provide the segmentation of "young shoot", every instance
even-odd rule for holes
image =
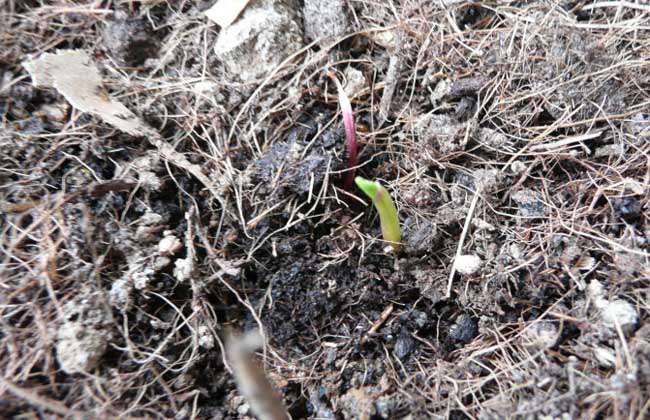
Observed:
[[[400,227],[398,215],[396,207],[387,190],[382,185],[377,182],[371,181],[358,176],[354,179],[356,184],[372,201],[379,214],[383,238],[385,241],[389,242],[395,253],[399,248],[401,237]]]
[[[346,148],[348,160],[347,163],[348,169],[344,183],[344,190],[349,191],[352,187],[353,182],[355,175],[355,168],[357,165],[357,152],[358,148],[356,140],[356,130],[353,112],[349,99],[337,77],[331,71],[327,74],[333,81],[337,88],[338,94],[338,98],[341,109],[345,129],[346,141]]]

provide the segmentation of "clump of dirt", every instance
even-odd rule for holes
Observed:
[[[143,65],[147,59],[156,57],[160,46],[160,41],[152,31],[144,18],[129,18],[127,14],[123,12],[115,15],[112,21],[107,24],[104,30],[103,37],[103,44],[110,56],[120,64],[131,67],[137,67]]]

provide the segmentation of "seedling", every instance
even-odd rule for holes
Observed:
[[[356,140],[356,132],[354,116],[349,99],[337,77],[331,71],[327,74],[334,82],[337,88],[338,94],[338,98],[343,117],[346,139],[346,148],[348,160],[347,164],[348,168],[344,183],[344,188],[347,192],[352,188],[353,180],[354,180],[357,163],[357,152],[358,148]]]
[[[354,179],[356,184],[372,201],[379,214],[382,233],[384,240],[390,243],[394,251],[397,252],[400,244],[401,236],[398,214],[396,207],[387,190],[379,183],[365,179],[358,176]]]

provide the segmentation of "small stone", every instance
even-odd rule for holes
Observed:
[[[170,256],[175,254],[183,248],[182,242],[174,235],[169,231],[167,231],[163,234],[165,235],[158,245],[158,251],[160,255],[165,256]]]
[[[193,262],[188,258],[183,259],[177,259],[175,262],[175,266],[173,271],[174,277],[176,277],[179,282],[183,282],[191,278],[192,273],[193,269]]]
[[[349,20],[345,10],[345,0],[304,0],[303,11],[305,33],[305,37],[309,42],[321,39],[338,37],[343,35],[350,31],[349,26]]]
[[[137,242],[144,244],[151,242],[153,242],[158,239],[158,235],[154,235],[154,230],[149,226],[142,225],[137,227],[134,237]]]
[[[163,218],[160,214],[154,212],[148,211],[138,220],[144,225],[150,226],[152,225],[156,225],[161,223]]]
[[[210,9],[205,11],[205,16],[220,26],[222,29],[227,27],[235,21],[248,4],[250,0],[217,0]]]
[[[162,181],[154,172],[148,171],[139,171],[138,174],[139,184],[144,188],[149,191],[159,191],[162,185]]]
[[[650,113],[643,113],[641,112],[636,114],[632,117],[629,125],[632,133],[636,136],[639,143],[650,138]]]
[[[476,255],[461,255],[456,258],[454,263],[457,272],[464,275],[470,275],[474,274],[479,271],[482,265],[482,259]]]
[[[67,115],[67,108],[65,104],[61,103],[55,103],[57,104],[45,105],[41,106],[37,114],[44,117],[49,121],[60,122],[64,121]]]
[[[476,169],[472,174],[477,191],[479,190],[482,192],[493,192],[497,190],[501,184],[503,179],[502,175],[500,171],[496,169]]]
[[[365,87],[367,82],[362,72],[352,67],[347,67],[344,73],[346,82],[344,86],[344,90],[348,97],[351,98],[358,94]]]
[[[487,231],[491,232],[496,230],[495,226],[492,224],[483,219],[478,217],[474,217],[473,219],[472,217],[472,224],[477,230],[482,231]]]
[[[635,197],[623,197],[619,198],[615,198],[611,201],[616,214],[623,219],[629,221],[633,221],[640,216],[643,211],[643,206],[642,202]]]
[[[418,328],[423,328],[427,325],[428,321],[428,317],[426,312],[415,310],[414,310],[412,314],[412,316]]]
[[[610,368],[615,366],[617,361],[616,355],[612,349],[607,347],[602,346],[598,346],[593,348],[592,352],[595,358],[603,368]]]
[[[57,343],[56,348],[58,361],[64,371],[69,374],[80,373],[88,373],[94,369],[107,348],[107,335],[93,328],[87,328],[78,322],[65,322],[59,329],[57,335]]]
[[[610,144],[599,147],[595,149],[594,156],[595,158],[606,157],[613,157],[621,155],[625,152],[625,144]]]
[[[517,161],[512,162],[511,166],[510,164],[510,169],[513,174],[518,175],[522,173],[527,170],[528,166],[522,161],[517,160]]]
[[[593,269],[596,265],[597,263],[596,259],[587,254],[585,255],[580,256],[580,258],[575,262],[575,266],[578,270],[585,271],[589,271]]]
[[[132,164],[132,170],[137,174],[140,186],[149,191],[159,191],[162,185],[162,181],[155,172],[160,170],[160,162],[159,157],[149,154],[142,157],[135,159]]]
[[[393,30],[385,29],[387,30],[376,31],[372,31],[366,34],[371,40],[380,46],[391,51],[395,49],[396,45],[396,36]]]
[[[509,144],[507,137],[502,133],[493,129],[489,128],[480,128],[477,132],[478,141],[482,144],[496,151],[503,151]],[[520,161],[514,161],[513,164]]]
[[[445,79],[441,79],[437,84],[430,96],[431,105],[437,106],[441,100],[451,92],[452,81]]]
[[[252,165],[255,178],[262,180],[264,186],[275,186],[292,191],[299,194],[307,193],[310,189],[311,182],[304,182],[313,178],[316,183],[321,182],[327,172],[327,161],[323,154],[314,151],[303,157],[304,147],[293,140],[288,142],[277,142],[259,159]]]
[[[284,5],[279,1],[268,0],[258,2],[254,5],[249,5],[238,20],[220,32],[214,47],[215,54],[221,59],[229,72],[234,76],[246,82],[251,81],[268,76],[289,55],[302,48],[302,31],[296,20],[291,8]]]
[[[394,394],[389,395],[384,395],[377,398],[375,402],[376,416],[382,419],[387,419],[394,418],[395,411],[399,404]]]
[[[412,217],[408,217],[403,224],[403,239],[402,241],[405,245],[405,251],[407,254],[418,255],[431,251],[438,240],[440,236],[435,224],[425,220],[418,224]]]
[[[160,271],[166,267],[171,263],[171,259],[168,257],[163,256],[159,256],[154,260],[153,267],[154,271],[156,272]]]
[[[604,300],[605,292],[604,287],[600,281],[593,279],[595,280],[591,280],[587,288],[587,295],[595,304],[598,308],[605,305],[600,302]]]
[[[152,277],[155,273],[153,267],[144,267],[132,273],[131,274],[132,283],[135,288],[139,290],[142,290],[147,288]]]
[[[370,419],[376,414],[376,410],[373,398],[365,388],[352,388],[339,398],[339,402],[338,405],[343,418],[356,419]]]
[[[520,246],[516,243],[512,243],[509,248],[509,254],[516,260],[521,260],[522,256],[522,251]]]
[[[601,308],[601,316],[604,326],[614,331],[616,330],[617,323],[626,335],[633,331],[637,325],[639,320],[638,314],[634,306],[630,303],[624,300],[617,299],[609,302]]]
[[[541,320],[526,328],[523,338],[524,345],[534,347],[540,349],[551,349],[556,343],[560,336],[558,328],[553,322],[545,320]]]
[[[462,313],[456,320],[454,324],[450,327],[449,332],[449,336],[452,340],[463,343],[468,343],[472,341],[478,334],[478,324],[477,320],[468,314]]]
[[[246,416],[250,411],[250,406],[248,403],[244,403],[240,405],[239,405],[237,409],[238,414],[242,416]]]
[[[200,346],[206,349],[211,349],[215,347],[215,342],[214,337],[207,326],[203,325],[198,328],[199,339],[198,342]]]
[[[394,351],[395,354],[398,359],[403,360],[413,351],[415,344],[412,338],[407,334],[401,334],[397,339],[395,344]]]
[[[461,123],[447,115],[429,114],[425,114],[416,121],[414,126],[414,130],[422,142],[427,142],[420,147],[425,149],[431,147],[435,155],[445,155],[464,150],[467,144],[468,137],[467,130],[473,130],[467,122]],[[422,149],[417,152],[421,153]]]
[[[114,281],[109,292],[109,301],[111,305],[119,309],[123,310],[127,310],[130,305],[130,294],[133,287],[131,282],[125,277],[123,277],[115,281]]]

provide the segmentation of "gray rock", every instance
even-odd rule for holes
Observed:
[[[344,73],[346,82],[344,88],[345,93],[351,98],[358,94],[362,89],[366,87],[367,83],[366,79],[362,72],[352,67],[347,67]]]
[[[112,315],[104,303],[104,298],[101,293],[86,289],[81,289],[76,297],[65,304],[62,309],[63,322],[58,329],[56,335],[57,339],[56,350],[57,359],[63,370],[68,374],[89,372],[93,370],[106,350],[110,332],[108,328],[112,323]]]
[[[615,332],[618,324],[624,334],[628,335],[635,329],[639,321],[639,317],[635,307],[630,303],[624,300],[616,299],[601,304],[601,315],[603,326]]]
[[[66,322],[58,329],[56,352],[58,361],[64,371],[69,374],[89,372],[96,367],[107,346],[107,335],[103,332],[90,327],[86,327],[80,322]]]
[[[558,328],[553,322],[546,320],[541,320],[536,322],[525,330],[525,332],[522,338],[524,345],[540,349],[550,349],[556,344],[560,336]]]
[[[401,334],[398,338],[395,345],[394,352],[397,358],[403,360],[414,350],[415,344],[413,340],[409,335],[405,334]]]
[[[449,331],[449,335],[452,340],[463,343],[468,343],[472,341],[479,333],[478,328],[478,323],[476,319],[471,316],[467,314],[461,314],[456,320],[454,324],[450,327]]]
[[[345,11],[345,0],[304,0],[303,10],[305,29],[305,37],[309,42],[324,38],[335,37],[343,35],[350,30],[348,17]]]
[[[356,419],[369,419],[376,415],[376,410],[371,388],[353,388],[338,399],[338,407],[343,418]]]
[[[265,77],[279,65],[288,56],[302,47],[302,31],[292,12],[292,8],[279,1],[266,0],[256,2],[248,7],[243,14],[235,23],[221,31],[214,47],[215,53],[223,62],[229,72],[243,81],[250,81]]]

